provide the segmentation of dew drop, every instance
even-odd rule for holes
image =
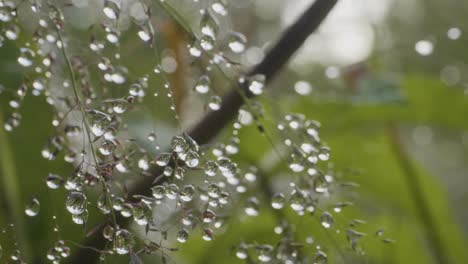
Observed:
[[[195,187],[192,185],[187,185],[183,187],[183,188],[179,194],[179,198],[183,201],[185,202],[189,202],[193,200],[193,197],[195,193]]]
[[[216,39],[219,28],[218,24],[217,23],[214,18],[208,10],[204,10],[200,23],[200,30],[202,34],[209,37],[213,40],[215,40]]]
[[[24,67],[28,67],[32,66],[35,55],[35,54],[31,49],[27,48],[20,48],[20,55],[17,60],[20,65]]]
[[[252,76],[249,81],[248,89],[255,95],[259,95],[263,93],[263,91],[265,84],[265,76],[260,74],[258,74],[253,76]]]
[[[84,225],[85,224],[87,220],[89,215],[88,210],[83,210],[85,211],[79,214],[73,214],[72,217],[72,221],[76,224],[80,225]]]
[[[61,176],[53,174],[49,174],[46,178],[46,182],[47,186],[51,189],[58,189],[64,182],[63,178]]]
[[[237,248],[236,252],[236,256],[237,258],[242,260],[247,259],[248,255],[248,251],[246,246],[242,244]]]
[[[71,191],[73,192],[70,192],[66,200],[66,207],[68,211],[72,214],[79,214],[83,213],[86,209],[87,205],[87,200],[85,195],[81,192]]]
[[[97,207],[100,211],[100,212],[104,214],[108,214],[110,213],[112,208],[111,209],[111,204],[108,198],[105,194],[102,194],[97,201]]]
[[[186,155],[185,157],[185,161],[186,165],[190,168],[195,168],[199,163],[199,156],[195,151],[189,150]]]
[[[117,254],[119,254],[123,255],[129,253],[132,248],[133,248],[135,244],[135,240],[133,234],[130,232],[124,229],[120,229],[116,231],[114,239],[114,249]]]
[[[173,156],[169,153],[162,153],[156,160],[155,162],[157,165],[162,167],[168,165],[172,157]]]
[[[118,19],[120,12],[120,1],[118,0],[105,0],[103,9],[103,13],[110,19],[114,19],[112,20]]]
[[[246,47],[247,40],[245,36],[242,34],[238,32],[231,32],[229,36],[228,37],[228,46],[232,52],[237,53],[241,53],[245,51]]]
[[[110,225],[106,225],[103,229],[102,234],[105,239],[109,241],[112,241],[114,236],[114,228]]]
[[[208,105],[208,106],[211,110],[216,111],[220,109],[221,107],[222,100],[220,96],[215,95],[211,97],[209,102]]]
[[[177,236],[177,241],[181,243],[185,243],[188,239],[189,234],[187,230],[186,229],[182,229],[178,231]]]
[[[161,185],[158,185],[151,188],[153,197],[159,200],[163,199],[166,191],[166,189],[165,187]]]
[[[200,45],[202,49],[206,51],[212,51],[215,45],[215,41],[209,36],[203,36],[200,40]]]
[[[199,93],[201,94],[205,94],[209,92],[210,88],[210,78],[206,75],[202,75],[198,80],[195,85],[194,90]]]
[[[38,199],[36,198],[32,198],[28,203],[26,206],[25,211],[25,213],[27,216],[34,217],[38,215],[40,210],[40,203]]]
[[[271,204],[273,208],[278,210],[283,208],[285,200],[285,196],[281,193],[275,193],[272,198],[271,200]]]
[[[226,16],[228,13],[226,6],[221,2],[216,2],[211,5],[212,10],[217,14],[221,15],[222,16]]]
[[[328,212],[324,212],[321,216],[320,218],[320,222],[323,227],[327,229],[331,228],[334,222],[332,215]]]

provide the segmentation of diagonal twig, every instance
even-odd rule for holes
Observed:
[[[247,76],[252,76],[258,74],[264,75],[266,83],[271,82],[276,75],[285,65],[290,58],[301,46],[309,35],[314,32],[329,13],[338,0],[317,0],[307,9],[299,19],[284,32],[278,41],[266,55],[262,62],[254,67]],[[217,111],[207,113],[201,121],[192,129],[187,133],[199,144],[206,144],[228,125],[237,114],[239,109],[245,102],[242,94],[236,89],[232,89],[228,94],[223,97],[220,109]],[[147,195],[151,195],[151,191],[150,187],[153,185],[154,177],[146,177],[135,185],[129,190],[129,198],[136,194]],[[92,263],[96,262],[99,256],[93,251],[81,250],[80,248],[72,257],[69,263]],[[107,243],[99,231],[83,242],[86,247],[101,248]],[[129,219],[118,216],[116,220],[122,228],[130,223]],[[245,96],[249,98],[254,96],[248,89],[245,83],[240,85]],[[158,166],[153,173],[153,175],[161,175],[161,170]]]

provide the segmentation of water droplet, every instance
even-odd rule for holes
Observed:
[[[29,67],[34,64],[33,63],[35,55],[35,54],[31,49],[27,48],[20,48],[20,55],[17,60],[20,65],[24,67]]]
[[[213,49],[215,45],[215,41],[209,36],[203,36],[200,40],[200,45],[203,50],[208,51],[212,50]]]
[[[86,209],[87,205],[87,200],[85,195],[81,192],[80,192],[72,191],[74,192],[70,192],[66,200],[66,207],[68,211],[72,214],[79,214],[83,213]]]
[[[188,239],[189,234],[187,230],[186,229],[182,229],[178,231],[177,236],[177,241],[181,243],[185,243]]]
[[[245,213],[250,216],[258,216],[259,212],[259,202],[257,198],[255,197],[250,197],[247,201],[247,202],[244,208]]]
[[[73,214],[72,217],[72,221],[76,224],[80,225],[84,225],[85,224],[87,220],[89,215],[88,210],[83,210],[85,211],[79,214]]]
[[[168,165],[172,157],[173,156],[169,153],[163,153],[161,154],[160,154],[158,158],[157,158],[155,162],[157,165],[162,167]]]
[[[102,233],[104,238],[108,240],[108,241],[112,241],[114,236],[114,228],[110,225],[108,225],[110,224],[106,225],[103,229]]]
[[[219,28],[218,24],[214,18],[208,10],[204,10],[200,23],[200,30],[202,34],[209,37],[213,40],[215,40],[216,39]]]
[[[158,185],[151,188],[153,197],[159,200],[163,199],[166,191],[166,189],[165,187],[161,185]]]
[[[278,210],[283,208],[285,200],[285,196],[281,193],[275,193],[272,198],[271,200],[271,204],[273,208]]]
[[[149,24],[145,24],[141,26],[140,27],[140,31],[139,29],[138,34],[139,38],[145,42],[151,42],[153,38],[153,34],[152,29]]]
[[[148,204],[140,202],[138,205],[133,208],[133,216],[134,220],[138,225],[142,226],[146,226],[149,222],[152,217],[152,210],[150,206]]]
[[[330,149],[327,147],[321,147],[319,152],[318,157],[320,160],[325,161],[329,160],[330,156]]]
[[[112,154],[113,152],[117,147],[116,143],[114,141],[110,140],[105,140],[99,148],[100,153],[105,156],[108,156]]]
[[[293,210],[297,212],[300,212],[304,211],[305,207],[305,203],[306,203],[304,195],[299,191],[294,191],[291,196],[290,199],[290,205]]]
[[[172,138],[171,143],[171,147],[173,151],[177,153],[181,153],[185,151],[189,146],[187,142],[184,137],[180,136],[176,136]]]
[[[265,76],[260,74],[258,74],[249,78],[249,82],[248,89],[255,95],[259,95],[263,93],[263,91],[265,84]]]
[[[187,202],[193,201],[192,200],[195,193],[195,187],[192,185],[186,185],[186,187],[185,185],[179,194],[179,197],[182,201]]]
[[[111,204],[107,195],[106,194],[102,194],[99,198],[97,202],[97,207],[100,211],[100,212],[104,214],[108,214],[110,213],[112,208],[111,209]]]
[[[195,41],[190,45],[188,45],[188,48],[190,55],[197,58],[201,56],[202,52],[202,47],[197,43],[199,42]]]
[[[247,259],[248,255],[248,251],[246,246],[243,244],[241,244],[241,246],[240,244],[238,248],[237,246],[236,255],[237,258],[242,260]]]
[[[61,176],[53,174],[49,174],[46,178],[46,182],[47,186],[51,189],[58,189],[64,182],[63,178]]]
[[[228,46],[232,52],[237,53],[241,53],[245,51],[246,47],[247,40],[245,36],[242,34],[238,32],[231,32],[228,38]]]
[[[209,102],[208,105],[211,110],[216,111],[220,109],[221,107],[222,100],[220,96],[215,95],[211,97]]]
[[[264,263],[269,262],[272,260],[273,247],[270,245],[262,245],[257,247],[257,257],[259,261]]]
[[[222,16],[226,16],[228,13],[227,9],[224,3],[220,2],[216,2],[211,5],[212,10],[217,14],[218,14]]]
[[[210,209],[206,209],[203,213],[203,222],[205,223],[209,223],[213,222],[216,218],[216,214],[211,210]]]
[[[179,187],[175,184],[169,184],[166,189],[165,194],[165,195],[168,199],[172,200],[176,199],[179,192]]]
[[[120,114],[124,113],[127,109],[128,104],[129,104],[127,100],[121,99],[117,99],[119,100],[113,100],[112,107],[113,111],[118,114]]]
[[[26,206],[25,211],[26,215],[32,217],[36,216],[39,214],[40,208],[40,203],[38,199],[36,198],[32,198],[28,203]]]
[[[209,228],[205,228],[203,231],[203,235],[202,236],[203,240],[208,241],[212,241],[213,239],[213,231],[210,229]]]
[[[195,168],[199,163],[199,156],[195,151],[189,150],[186,155],[185,157],[185,161],[186,165],[190,168]]]
[[[5,130],[10,132],[11,131],[15,128],[19,126],[21,119],[21,115],[18,113],[13,112],[7,119],[4,125],[4,128]]]
[[[135,244],[135,240],[133,234],[130,232],[124,229],[120,229],[116,231],[114,239],[114,249],[117,254],[119,254],[123,255],[129,253],[129,251],[133,248]]]
[[[103,10],[104,14],[110,19],[114,19],[112,20],[118,19],[120,12],[120,1],[118,0],[105,0]]]
[[[20,32],[20,28],[18,26],[14,25],[11,25],[7,27],[5,31],[5,37],[10,40],[16,40],[18,37]]]
[[[325,228],[331,228],[334,222],[333,217],[329,212],[325,212],[321,215],[320,219],[321,225]]]
[[[132,216],[133,214],[133,206],[129,203],[124,203],[121,208],[120,212],[122,216],[128,218]]]
[[[209,76],[205,75],[202,75],[198,80],[196,83],[194,88],[196,92],[200,93],[201,94],[205,94],[209,92],[210,88],[210,80]]]
[[[313,259],[313,263],[316,264],[326,264],[328,260],[328,259],[327,255],[323,252],[319,250],[316,254]]]

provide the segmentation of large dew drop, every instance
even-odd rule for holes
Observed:
[[[120,255],[128,254],[130,250],[134,247],[135,243],[134,237],[132,233],[124,229],[120,229],[115,233],[114,242],[114,249],[117,254],[122,254]]]
[[[26,206],[25,210],[25,214],[28,216],[32,217],[37,216],[40,210],[40,203],[38,199],[36,198],[32,198]]]
[[[35,54],[31,49],[27,48],[20,48],[20,55],[17,60],[20,65],[24,67],[28,67],[32,65],[34,60]]]
[[[243,34],[236,32],[231,32],[228,38],[228,46],[232,52],[237,53],[241,53],[245,51],[247,39]]]
[[[118,19],[120,12],[120,1],[118,0],[106,0],[104,4],[103,13],[110,19],[114,19],[112,20]]]
[[[77,192],[73,191],[68,196],[66,200],[66,207],[68,211],[72,214],[77,214],[75,215],[81,214],[86,210],[87,204],[87,200],[85,195],[81,192]]]

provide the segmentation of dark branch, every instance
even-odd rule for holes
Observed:
[[[255,67],[249,72],[249,76],[260,74],[264,75],[267,83],[272,81],[275,76],[285,65],[289,59],[300,47],[309,35],[317,29],[320,24],[325,18],[338,0],[317,0],[314,4],[310,6],[300,18],[289,28],[285,31],[277,43],[267,54],[262,62]],[[232,89],[228,94],[223,97],[222,104],[220,110],[208,113],[188,134],[199,144],[205,144],[215,137],[237,114],[244,101],[240,93],[236,89]],[[129,198],[136,194],[150,196],[154,178],[149,176],[135,185],[129,192]],[[78,250],[76,254],[71,259],[70,263],[94,263],[98,259],[98,255],[94,251],[82,250]],[[84,242],[86,247],[102,248],[106,242],[99,231],[98,233],[89,238]],[[128,225],[131,220],[120,217],[116,217],[120,227],[124,227]],[[243,91],[247,97],[253,97],[245,85],[242,86]],[[162,173],[158,167],[152,175],[159,175]]]

